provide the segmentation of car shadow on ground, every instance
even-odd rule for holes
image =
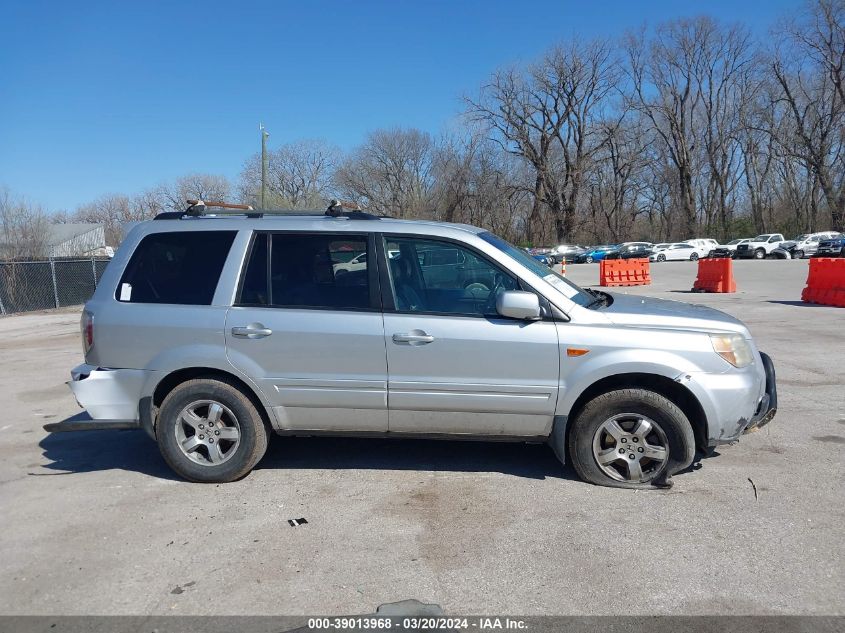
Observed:
[[[563,467],[547,444],[405,439],[320,437],[283,437],[273,436],[265,456],[258,465],[257,469],[368,470],[410,470],[440,472],[496,472],[531,479],[553,478],[579,480],[569,464]],[[132,471],[162,479],[181,480],[165,463],[156,445],[145,432],[138,430],[104,430],[54,433],[49,434],[39,444],[50,463],[41,466],[44,472],[29,472],[32,477],[113,470]]]
[[[793,306],[807,307],[820,308],[828,308],[833,307],[820,304],[810,303],[798,300],[799,301],[791,300],[767,300],[768,303],[784,305]]]
[[[511,442],[371,438],[309,437],[273,437],[266,455],[257,468],[266,469],[395,470],[406,470],[436,472],[495,472],[531,479],[549,478],[579,480],[570,465],[561,465],[548,445]]]
[[[111,470],[120,470],[131,471],[159,478],[174,480],[178,479],[163,460],[155,444],[145,432],[138,430],[102,430],[53,433],[47,435],[39,444],[43,451],[43,456],[52,462],[42,466],[45,472],[28,472],[33,476],[59,475],[69,473],[82,473]]]

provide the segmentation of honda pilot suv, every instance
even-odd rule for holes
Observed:
[[[195,482],[228,482],[246,476],[265,454],[269,434],[473,438],[549,443],[561,461],[569,460],[584,481],[631,488],[666,485],[671,475],[690,466],[696,453],[729,442],[772,419],[778,404],[772,360],[759,352],[746,326],[733,317],[705,306],[582,289],[499,237],[474,226],[382,218],[332,207],[324,216],[247,212],[241,218],[208,213],[211,207],[197,202],[184,213],[167,213],[132,228],[81,315],[85,362],[72,370],[70,388],[91,419],[46,426],[51,431],[141,427],[156,441],[165,460],[180,476]]]

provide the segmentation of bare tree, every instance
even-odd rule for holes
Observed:
[[[121,194],[107,194],[89,203],[79,206],[71,217],[71,221],[101,224],[104,228],[106,245],[117,247],[124,237],[125,228],[128,223],[137,222],[150,219],[164,209],[160,190],[148,190],[131,197]]]
[[[430,135],[419,130],[394,128],[370,133],[365,143],[354,151],[338,168],[335,174],[335,185],[342,195],[373,211],[402,218],[432,215],[434,184],[432,171],[436,145]]]
[[[780,143],[783,151],[805,162],[814,172],[830,212],[833,229],[841,231],[845,230],[845,100],[843,94],[845,47],[845,3],[840,0],[817,0],[800,20],[784,33],[784,38],[774,53],[771,65],[778,89],[776,98],[794,125],[794,143]]]
[[[699,32],[703,40],[701,62],[696,69],[697,77],[696,82],[701,93],[705,153],[708,172],[705,201],[706,226],[710,228],[715,225],[719,237],[726,238],[730,233],[733,210],[729,200],[741,178],[742,149],[739,139],[745,102],[750,96],[747,92],[753,69],[753,51],[750,35],[747,29],[738,25],[723,27],[711,20],[703,20]]]
[[[618,119],[605,121],[601,127],[601,152],[595,156],[589,184],[589,213],[593,226],[592,234],[603,241],[620,242],[630,236],[634,222],[639,215],[647,213],[645,206],[641,204],[640,197],[644,189],[643,183],[651,138],[646,134],[641,120],[631,117],[629,113],[623,113]]]
[[[199,173],[193,173],[177,178],[174,182],[161,184],[154,190],[158,205],[163,209],[179,211],[186,209],[186,200],[191,199],[214,200],[212,201],[227,200],[231,195],[231,186],[227,178],[219,175]]]
[[[540,233],[541,205],[549,209],[554,227],[554,237],[559,241],[567,240],[574,234],[577,207],[581,194],[586,170],[599,146],[598,125],[609,95],[616,86],[618,74],[612,47],[606,39],[584,43],[574,40],[552,50],[537,64],[524,73],[512,69],[496,73],[490,83],[483,87],[479,99],[468,101],[470,117],[488,127],[494,138],[506,150],[526,160],[533,168],[535,175],[532,192],[534,199],[530,222],[532,237]]]
[[[48,221],[47,216],[43,208],[22,198],[13,196],[7,188],[0,188],[0,239],[3,259],[44,258],[48,256]]]
[[[696,168],[695,159],[699,134],[695,127],[701,106],[701,92],[696,80],[701,68],[706,30],[711,29],[711,21],[705,17],[693,20],[680,20],[660,25],[651,41],[647,42],[644,34],[630,37],[627,46],[632,93],[631,103],[650,121],[652,129],[664,144],[676,171],[679,205],[682,211],[684,228],[689,235],[694,235],[697,228],[697,213],[693,177]]]
[[[267,186],[266,206],[281,208],[321,208],[332,194],[331,188],[335,170],[339,161],[340,151],[322,140],[300,140],[282,146],[268,153]],[[254,154],[245,164],[240,177],[239,191],[241,200],[256,207],[260,198],[261,176],[261,154]]]

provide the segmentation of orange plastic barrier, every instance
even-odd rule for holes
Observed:
[[[651,284],[649,259],[604,259],[600,262],[600,277],[599,282],[601,286],[623,286],[646,285]]]
[[[733,275],[732,264],[732,258],[725,258],[703,259],[698,259],[698,270],[697,277],[691,290],[701,292],[726,293],[732,293],[736,292],[736,286]]]
[[[810,303],[840,307],[845,307],[845,258],[812,258],[809,262],[809,269],[807,284],[802,293],[802,301]]]

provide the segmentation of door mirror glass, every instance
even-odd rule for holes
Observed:
[[[535,293],[520,291],[504,291],[497,297],[496,306],[499,315],[509,318],[524,320],[535,320],[541,318],[541,311],[538,297]]]

